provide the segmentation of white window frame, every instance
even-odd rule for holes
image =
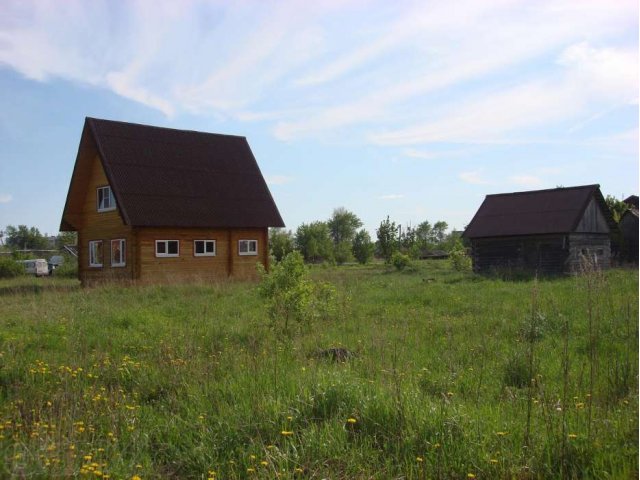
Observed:
[[[98,187],[96,190],[97,212],[105,212],[112,211],[116,209],[116,204],[114,196],[111,188],[108,184],[107,186]],[[101,206],[100,201],[100,191],[108,192],[108,197],[104,197],[104,193],[102,198],[108,198],[108,205],[103,207]]]
[[[110,243],[111,249],[111,267],[126,267],[126,239],[112,239]],[[116,242],[120,242],[120,262],[114,262],[114,245]]]
[[[206,239],[208,240],[193,240],[193,252],[194,256],[198,257],[207,256],[216,256],[217,252],[216,240]],[[196,253],[196,245],[199,241],[203,243],[204,251],[203,253]],[[213,252],[207,252],[207,245],[212,243],[213,247]]]
[[[258,255],[258,240],[252,239],[240,239],[238,242],[238,254],[241,256],[247,256],[251,255],[254,256]],[[242,252],[242,246],[246,241],[246,251]],[[252,251],[249,245],[254,245],[254,249]]]
[[[88,255],[89,257],[89,267],[103,267],[104,250],[102,246],[104,241],[100,240],[90,240],[89,243]],[[102,258],[100,259],[100,263],[97,263],[97,250],[93,250],[99,245],[100,245],[101,254]]]
[[[155,256],[160,258],[169,257],[179,257],[180,253],[180,240],[155,240]],[[176,242],[178,247],[177,253],[173,254],[169,253],[158,253],[158,244],[165,244],[165,252],[168,252],[168,248],[169,242]]]

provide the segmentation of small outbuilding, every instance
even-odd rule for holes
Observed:
[[[638,263],[639,255],[639,215],[637,207],[632,206],[627,210],[625,211],[620,220],[619,227],[622,237],[622,261],[625,262]],[[637,195],[636,198],[636,206],[637,204]]]
[[[602,269],[609,268],[611,263],[610,234],[618,229],[598,185],[586,185],[573,187],[487,195],[462,236],[470,242],[473,267],[475,272],[489,272],[493,270],[523,270],[543,274],[571,273],[579,271],[587,265]]]
[[[83,284],[109,280],[149,283],[170,283],[188,281],[216,281],[231,278],[249,279],[257,277],[256,262],[269,267],[268,228],[285,226],[245,137],[165,128],[91,118],[86,118],[61,222],[60,231],[77,231],[79,277]]]

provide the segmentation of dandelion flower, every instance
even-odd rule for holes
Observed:
[[[268,462],[265,460],[264,460],[260,462],[261,465],[266,467],[267,465],[268,467]]]
[[[131,477],[131,480],[142,480],[141,477],[137,476],[139,475],[135,475]]]
[[[499,463],[497,459],[490,459],[490,463],[493,464],[497,464]]]
[[[417,458],[416,456],[416,461],[420,463],[421,463],[425,460],[420,456],[418,456]]]
[[[571,434],[568,434],[568,438],[571,439],[576,439],[577,437],[577,435],[573,433],[569,433]]]
[[[357,421],[356,419],[351,417],[351,418],[346,419],[348,420],[346,421],[351,424],[355,424]]]
[[[281,435],[286,436],[292,436],[294,432],[293,431],[289,431],[283,430],[282,432],[281,430]]]
[[[468,473],[467,476],[467,478],[471,479],[475,479],[476,477],[476,475],[472,473]]]

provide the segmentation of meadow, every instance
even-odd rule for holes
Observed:
[[[565,278],[508,281],[455,272],[446,261],[429,261],[400,272],[381,265],[312,268],[310,277],[336,286],[335,309],[304,323],[294,323],[287,335],[271,322],[256,283],[166,286],[106,286],[82,289],[75,280],[51,278],[0,280],[0,476],[4,478],[101,478],[124,479],[173,478],[222,479],[267,478],[484,479],[570,478],[625,479],[638,477],[638,271],[620,269]],[[353,354],[337,362],[328,350],[342,347]]]

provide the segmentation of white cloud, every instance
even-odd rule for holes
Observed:
[[[532,175],[514,175],[509,177],[509,182],[516,185],[534,188],[535,187],[541,187],[544,183],[539,177]]]
[[[13,199],[12,194],[0,193],[0,204],[10,203]]]
[[[289,183],[293,181],[293,177],[291,177],[283,175],[267,175],[266,174],[265,179],[268,185],[284,185]]]
[[[460,172],[459,177],[463,182],[476,185],[489,185],[493,182],[491,182],[482,177],[482,172],[478,171],[469,171],[465,172]]]
[[[384,200],[396,200],[400,199],[405,198],[405,195],[403,194],[386,194],[388,195],[383,195],[377,198]]]
[[[528,128],[572,120],[578,127],[610,114],[612,106],[638,102],[637,3],[631,0],[608,2],[569,0],[515,0],[407,2],[356,0],[349,2],[231,2],[175,1],[97,2],[41,0],[29,2],[7,0],[0,5],[0,63],[37,82],[56,78],[101,87],[170,116],[186,112],[236,120],[269,122],[276,138],[289,141],[328,134],[338,138],[368,137],[375,143],[386,145],[410,145],[440,141],[475,142],[505,142]]]

